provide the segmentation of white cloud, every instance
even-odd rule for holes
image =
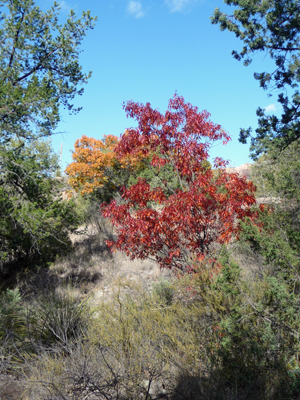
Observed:
[[[144,13],[142,5],[140,2],[136,1],[130,1],[127,6],[127,10],[130,14],[134,15],[135,18],[140,18],[144,16],[145,15],[145,11]]]
[[[72,10],[72,6],[70,6],[66,1],[62,1],[58,2],[58,3],[62,12],[70,12],[71,8]],[[74,7],[73,8],[74,10]]]
[[[178,12],[182,11],[193,2],[195,1],[193,0],[166,0],[165,2],[168,7],[169,7],[171,12]]]
[[[277,108],[275,104],[269,104],[266,108],[265,106],[265,111],[268,113],[274,112],[278,109]]]

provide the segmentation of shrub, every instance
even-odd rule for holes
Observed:
[[[159,282],[155,283],[152,284],[154,294],[156,294],[160,301],[164,304],[168,306],[172,303],[175,293],[174,285],[173,285],[168,281],[162,278]]]
[[[93,312],[90,307],[87,299],[81,300],[75,290],[71,286],[67,286],[55,291],[51,291],[47,294],[41,295],[32,308],[32,324],[33,334],[37,344],[41,346],[41,350],[53,347],[57,347],[64,351],[68,351],[69,344],[81,337],[85,334],[92,317]]]

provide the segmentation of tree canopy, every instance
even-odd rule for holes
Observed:
[[[68,229],[76,224],[73,205],[62,201],[59,195],[60,182],[54,176],[59,167],[58,158],[52,151],[50,143],[43,140],[54,133],[60,119],[61,106],[67,108],[71,114],[80,111],[72,105],[75,96],[83,93],[82,85],[86,83],[91,73],[84,74],[79,63],[80,44],[89,29],[93,28],[94,21],[89,12],[83,12],[82,18],[77,19],[72,10],[65,24],[61,25],[59,21],[59,6],[56,2],[49,11],[44,12],[31,0],[1,0],[0,5],[0,138],[0,262],[24,260],[28,263],[32,258],[37,256],[47,262],[68,245]]]
[[[2,9],[0,16],[0,41],[1,45],[0,58],[0,143],[4,144],[15,136],[28,139],[51,135],[56,127],[60,119],[60,105],[66,108],[72,113],[76,113],[79,109],[74,108],[72,102],[74,96],[83,92],[82,84],[86,83],[90,75],[82,72],[79,62],[79,47],[87,31],[93,27],[94,19],[90,16],[90,12],[84,12],[81,19],[76,19],[75,14],[72,10],[64,26],[60,24],[58,19],[59,5],[55,2],[50,11],[44,12],[31,0],[2,0],[0,4]]]
[[[122,189],[122,202],[113,200],[107,205],[102,206],[103,215],[110,218],[116,227],[117,239],[106,243],[111,247],[125,252],[132,258],[151,258],[157,261],[161,267],[176,269],[186,272],[193,269],[196,262],[207,256],[211,257],[216,243],[222,244],[227,243],[239,233],[239,220],[248,217],[254,220],[256,213],[252,208],[255,203],[255,188],[251,182],[240,176],[225,172],[226,161],[217,157],[214,161],[214,166],[218,171],[213,171],[208,162],[209,150],[212,144],[221,139],[225,145],[231,138],[219,125],[212,122],[207,111],[199,112],[197,108],[186,102],[176,94],[169,102],[169,107],[164,115],[152,108],[149,103],[144,105],[130,101],[124,106],[128,116],[136,119],[139,126],[135,129],[128,129],[115,150],[119,157],[129,156],[133,157],[141,152],[150,157],[152,165],[159,169],[169,163],[178,182],[178,188],[171,187],[166,179],[162,179],[160,186],[152,188],[146,179],[139,179],[135,185]],[[166,192],[172,194],[167,197]]]
[[[75,147],[73,154],[72,153],[73,162],[68,165],[66,172],[69,177],[69,184],[76,192],[80,192],[83,195],[91,194],[96,197],[106,201],[119,191],[121,187],[127,184],[129,180],[137,171],[143,167],[145,157],[141,154],[134,157],[117,157],[115,150],[120,140],[117,136],[107,135],[101,140],[88,137],[84,135],[80,139],[76,140],[74,147]]]
[[[300,51],[300,6],[298,0],[224,0],[225,4],[236,7],[233,14],[229,15],[222,12],[217,7],[212,17],[212,22],[219,25],[221,30],[227,30],[233,32],[243,43],[242,51],[232,51],[233,56],[238,60],[243,60],[246,66],[250,64],[255,53],[261,51],[265,52],[274,62],[274,69],[254,74],[255,79],[259,81],[260,86],[268,91],[278,93],[278,101],[282,107],[282,113],[280,117],[273,115],[266,115],[264,109],[258,108],[257,112],[259,125],[254,136],[251,135],[252,128],[241,129],[240,140],[244,144],[249,136],[251,136],[251,155],[255,159],[261,154],[271,148],[278,154],[290,144],[300,138],[300,95],[299,91],[300,71],[299,55]]]

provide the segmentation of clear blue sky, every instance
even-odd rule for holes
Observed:
[[[80,17],[82,10],[90,10],[93,16],[98,16],[98,20],[94,29],[87,34],[83,41],[80,61],[84,71],[94,71],[82,97],[75,98],[75,106],[82,106],[83,110],[76,116],[70,116],[64,112],[58,131],[65,133],[53,136],[53,147],[58,152],[63,142],[62,164],[63,170],[71,160],[71,153],[75,140],[83,135],[100,139],[106,134],[120,135],[127,127],[135,126],[134,121],[126,118],[122,105],[124,101],[131,99],[142,103],[150,102],[153,107],[165,112],[169,100],[176,91],[192,104],[201,110],[206,109],[211,115],[212,121],[220,124],[231,135],[232,140],[227,146],[219,145],[212,150],[212,157],[219,156],[229,160],[232,166],[237,166],[250,161],[249,156],[249,146],[238,143],[239,129],[257,126],[256,107],[277,108],[276,96],[269,98],[253,78],[254,71],[259,72],[270,69],[270,61],[266,54],[258,54],[254,62],[248,67],[232,58],[231,51],[240,49],[242,44],[232,33],[220,31],[219,26],[211,24],[210,17],[216,7],[232,12],[221,0],[68,0],[61,2],[61,18],[65,20],[71,7]],[[50,8],[52,2],[48,0],[36,1],[44,10]]]

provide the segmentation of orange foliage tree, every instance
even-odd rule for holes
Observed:
[[[149,103],[144,105],[130,101],[123,105],[128,116],[134,118],[138,123],[137,129],[129,129],[122,137],[115,150],[118,158],[133,157],[141,153],[150,157],[152,166],[160,168],[167,163],[171,165],[178,179],[180,189],[176,189],[170,196],[166,196],[168,181],[162,181],[161,187],[152,188],[145,179],[139,179],[137,184],[122,189],[122,202],[112,201],[101,206],[103,215],[111,219],[116,228],[117,237],[116,241],[106,241],[112,250],[117,249],[125,252],[132,258],[153,258],[163,267],[180,270],[184,272],[193,270],[196,263],[206,257],[211,257],[215,243],[225,244],[238,235],[240,228],[240,221],[248,217],[252,219],[256,218],[256,211],[252,208],[255,203],[255,187],[251,182],[235,173],[226,173],[226,162],[220,158],[215,158],[213,166],[215,170],[209,167],[208,158],[211,145],[221,139],[225,145],[230,139],[229,135],[218,125],[209,120],[210,115],[205,111],[201,112],[176,94],[169,102],[168,110],[164,115],[153,109]]]
[[[103,140],[99,140],[83,136],[75,142],[75,149],[72,155],[74,161],[66,168],[66,172],[69,177],[69,183],[74,190],[83,194],[96,193],[100,189],[104,189],[110,194],[120,189],[128,180],[131,174],[137,169],[141,163],[142,159],[139,154],[133,156],[129,155],[119,156],[115,152],[116,147],[120,139],[112,135],[106,135]]]

